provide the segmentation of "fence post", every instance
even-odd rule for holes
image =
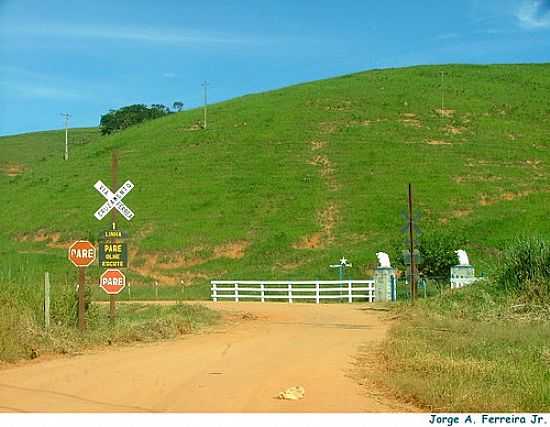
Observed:
[[[352,284],[351,279],[348,283],[348,302],[351,303],[352,303]]]
[[[262,282],[260,285],[261,297],[261,301],[262,303],[265,302],[265,294],[264,285]]]
[[[315,295],[316,303],[319,304],[320,302],[320,286],[319,282],[316,282],[315,285],[315,291],[316,291]]]
[[[374,284],[375,283],[371,282],[369,284],[369,298],[368,296],[369,302],[373,302]]]
[[[238,302],[239,302],[238,287],[238,283],[235,283],[234,286],[234,293],[235,301]]]
[[[292,296],[292,285],[289,281],[288,286],[288,293],[289,303],[293,303]]]
[[[44,289],[44,316],[45,326],[46,332],[49,328],[50,324],[50,281],[49,272],[45,272]]]
[[[216,283],[213,283],[212,286],[212,290],[213,294],[212,297],[214,302],[217,302],[217,287]]]
[[[154,282],[155,292],[155,297],[157,301],[158,299],[158,281],[156,281]]]

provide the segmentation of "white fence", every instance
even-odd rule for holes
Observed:
[[[221,299],[230,299],[238,302],[243,299],[256,299],[262,302],[269,300],[286,300],[290,303],[296,300],[313,300],[319,304],[321,300],[342,299],[350,303],[356,300],[374,302],[375,289],[373,280],[314,281],[235,281],[211,281],[211,297],[215,303]]]

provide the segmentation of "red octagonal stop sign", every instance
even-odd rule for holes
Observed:
[[[68,254],[69,259],[75,266],[80,267],[86,267],[93,263],[96,257],[96,251],[94,246],[91,242],[84,240],[79,240],[72,244],[69,249]]]
[[[100,286],[106,293],[111,295],[115,295],[121,292],[125,286],[126,282],[125,276],[120,270],[116,269],[108,269],[101,275],[100,280]]]

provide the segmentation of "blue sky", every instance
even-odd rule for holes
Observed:
[[[96,126],[102,113],[134,103],[171,103],[180,99],[188,109],[200,105],[202,98],[201,82],[206,79],[210,82],[209,99],[214,102],[246,94],[368,69],[442,63],[505,63],[550,62],[550,0],[475,0],[449,1],[434,0],[338,1],[260,0],[192,2],[183,0],[132,1],[0,0],[0,135],[63,127],[61,112],[71,112],[70,126]]]

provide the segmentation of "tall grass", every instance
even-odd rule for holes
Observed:
[[[496,283],[502,287],[507,291],[517,293],[522,295],[524,299],[537,302],[550,302],[550,243],[541,236],[525,237],[517,238],[508,246],[504,252],[496,272]]]
[[[484,281],[459,290],[447,290],[438,296],[419,301],[414,307],[402,305],[396,308],[402,321],[392,330],[384,351],[388,372],[383,380],[398,393],[433,411],[459,412],[464,411],[521,412],[550,410],[550,279],[550,244],[542,237],[524,237],[514,239],[506,248],[491,280]]]
[[[172,338],[182,334],[189,333],[202,326],[210,324],[216,320],[217,314],[203,307],[181,304],[165,307],[146,306],[135,304],[129,305],[119,304],[117,312],[117,320],[113,326],[109,320],[107,306],[92,303],[91,299],[92,293],[91,286],[87,286],[87,306],[86,315],[88,326],[86,333],[80,333],[77,328],[78,318],[78,297],[76,288],[72,282],[66,281],[58,274],[51,276],[50,328],[46,332],[44,318],[44,294],[43,277],[23,262],[4,264],[5,269],[0,269],[0,360],[9,362],[36,357],[45,352],[60,353],[70,353],[91,346]]]

